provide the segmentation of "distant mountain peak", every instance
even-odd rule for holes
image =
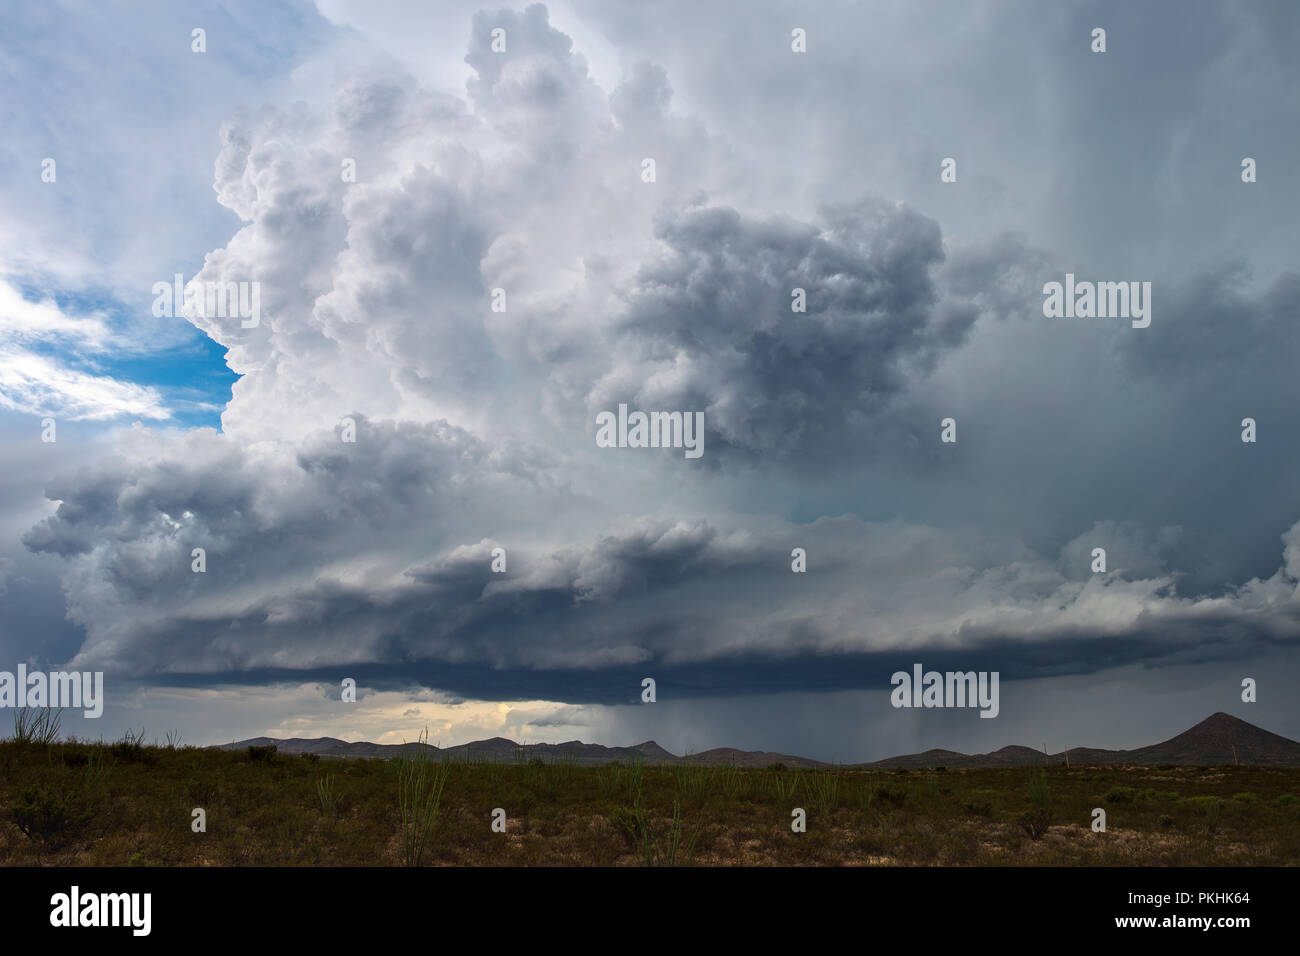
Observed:
[[[1232,725],[1238,725],[1253,726],[1240,718],[1222,711],[1218,711],[1206,718],[1193,728],[1202,726],[1222,723],[1226,723]]]
[[[677,759],[676,756],[652,740],[648,740],[641,743],[634,745],[630,749],[637,751],[648,757],[655,759]]]
[[[935,748],[918,754],[902,755],[871,763],[846,765],[859,768],[1002,767],[1066,763],[1067,755],[1073,764],[1201,765],[1208,766],[1238,763],[1251,765],[1300,766],[1300,743],[1270,732],[1226,712],[1216,712],[1179,735],[1157,744],[1128,751],[1078,747],[1051,756],[1033,748],[1010,744],[990,753],[971,755]],[[439,759],[495,759],[507,763],[523,754],[531,759],[570,761],[586,765],[598,765],[614,761],[645,760],[649,762],[758,767],[781,763],[789,768],[827,766],[819,761],[785,754],[721,747],[679,758],[651,739],[630,747],[610,747],[573,741],[557,744],[520,744],[501,736],[440,749],[429,746]],[[312,753],[324,756],[385,758],[399,755],[415,744],[388,745],[323,738],[286,740],[260,737],[218,747],[232,750],[275,744],[283,754]]]
[[[1072,747],[1067,751],[1046,755],[1040,750],[1012,745],[985,755],[953,754],[954,759],[943,763],[949,767],[983,767],[1065,763],[1067,758],[1076,765],[1098,764],[1185,765],[1215,766],[1238,763],[1251,765],[1300,766],[1300,743],[1265,730],[1226,712],[1216,712],[1180,734],[1163,742],[1131,750],[1110,750],[1087,747]],[[886,768],[935,766],[939,762],[931,752],[889,758],[862,766]]]

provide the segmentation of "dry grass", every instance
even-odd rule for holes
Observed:
[[[1046,770],[1046,795],[1027,769],[936,771],[759,770],[619,766],[591,767],[533,762],[520,765],[450,764],[421,861],[423,865],[1145,865],[1278,865],[1300,861],[1300,769],[1103,767]],[[12,865],[401,865],[411,854],[400,823],[400,767],[396,762],[317,759],[277,754],[146,747],[133,740],[110,745],[2,741],[0,745],[0,862]],[[807,810],[807,833],[791,833],[789,812],[797,806]],[[1093,807],[1106,809],[1108,833],[1090,831]],[[207,833],[191,831],[191,810],[206,810]],[[506,809],[506,833],[491,831],[492,810]]]

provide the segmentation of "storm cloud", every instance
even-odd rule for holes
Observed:
[[[1017,3],[952,13],[930,35],[925,15],[890,6],[881,19],[985,96],[1003,89],[1023,113],[988,106],[1000,149],[1019,136],[1024,151],[999,163],[960,81],[947,100],[926,86],[908,120],[888,93],[923,66],[900,63],[875,92],[851,86],[847,40],[830,32],[833,16],[860,17],[845,4],[810,13],[811,53],[791,62],[789,11],[778,2],[732,27],[730,73],[708,58],[719,37],[688,30],[678,51],[641,13],[580,4],[510,10],[448,4],[467,24],[454,59],[468,68],[460,90],[423,74],[381,25],[310,64],[315,96],[262,103],[212,130],[214,198],[238,223],[203,259],[197,281],[260,283],[262,322],[193,313],[184,318],[224,348],[237,380],[218,429],[119,428],[45,484],[49,511],[21,535],[27,558],[58,562],[67,615],[83,636],[69,667],[106,670],[136,683],[201,688],[357,680],[386,692],[557,703],[531,726],[564,726],[636,699],[642,676],[690,700],[879,690],[910,661],[1001,671],[1009,683],[1188,668],[1239,668],[1292,653],[1300,633],[1300,430],[1294,399],[1300,276],[1269,236],[1287,209],[1261,216],[1259,235],[1230,255],[1210,237],[1230,200],[1186,185],[1200,166],[1184,157],[1161,183],[1199,213],[1187,255],[1140,251],[1123,218],[1097,223],[1061,181],[1133,199],[1110,162],[1071,153],[1061,169],[1041,168],[1069,136],[1024,103],[1026,65],[1043,69],[1042,95],[1119,99],[1114,75],[1089,86],[1077,56],[1043,52],[1044,37],[1072,36],[1072,13],[1026,18]],[[1044,318],[1042,286],[1065,275],[1153,282],[1152,324]],[[662,449],[597,448],[595,415],[619,407],[704,413],[706,452],[699,462]],[[1229,61],[1261,43],[1254,12],[1219,37]],[[1154,187],[1145,199],[1176,226],[1193,216]],[[1278,51],[1253,76],[1296,80]],[[562,16],[592,35],[591,59],[556,22]],[[1164,91],[1194,117],[1215,97]],[[960,152],[958,183],[939,186],[939,161]],[[956,37],[971,18],[984,49],[959,47]],[[322,5],[337,26],[358,17],[348,4]],[[1258,421],[1258,443],[1240,441],[1245,417]],[[1145,79],[1161,64],[1121,60]],[[1106,573],[1091,568],[1096,547],[1107,549]],[[493,28],[509,37],[504,54],[491,49]],[[995,55],[1008,43],[1021,53],[1007,66]],[[931,143],[945,121],[956,146]],[[1174,151],[1175,128],[1151,128]],[[10,601],[14,571],[0,555]],[[939,440],[952,417],[958,441]]]

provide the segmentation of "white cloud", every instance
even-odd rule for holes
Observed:
[[[18,412],[78,421],[105,421],[127,416],[159,420],[171,417],[157,389],[77,370],[52,354],[34,351],[29,345],[41,344],[82,354],[103,354],[110,348],[111,336],[104,314],[97,312],[81,315],[67,313],[51,299],[29,301],[12,285],[0,279],[0,406]]]
[[[0,406],[22,413],[75,421],[106,421],[126,417],[160,420],[169,418],[171,414],[156,389],[104,376],[96,376],[70,368],[52,359],[24,349],[0,345]]]
[[[10,338],[20,341],[56,341],[66,346],[102,351],[109,340],[109,331],[104,313],[94,312],[85,315],[67,314],[50,298],[34,301],[24,298],[19,289],[0,278],[0,338]]]

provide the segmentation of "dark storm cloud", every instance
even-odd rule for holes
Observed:
[[[271,110],[225,128],[216,191],[243,226],[204,266],[204,279],[264,281],[267,321],[249,334],[235,320],[207,323],[242,376],[219,433],[131,430],[116,438],[114,452],[47,486],[59,509],[25,535],[27,548],[63,565],[69,616],[87,632],[76,661],[139,679],[209,686],[354,678],[376,688],[434,687],[472,699],[632,703],[646,675],[669,697],[884,689],[893,669],[998,669],[1007,680],[1093,674],[1130,663],[1155,668],[1247,662],[1296,643],[1300,547],[1294,327],[1300,287],[1292,274],[1256,286],[1205,237],[1226,200],[1174,203],[1201,257],[1153,256],[1104,279],[1152,278],[1157,292],[1149,330],[1043,319],[1041,284],[1119,255],[1099,242],[1081,256],[1074,228],[1132,250],[1149,237],[1139,203],[1109,221],[1099,203],[1117,174],[1091,151],[1069,152],[1068,117],[1038,111],[1039,100],[1068,104],[1086,65],[1042,51],[1067,40],[1068,16],[1026,20],[1021,6],[993,5],[991,11],[890,8],[867,45],[820,20],[807,61],[790,60],[788,7],[728,25],[716,7],[689,11],[682,44],[694,60],[685,77],[639,55],[607,95],[540,6],[473,19],[468,101],[423,89],[404,74],[348,75],[328,108]],[[688,471],[679,457],[594,448],[592,414],[620,404],[705,412],[705,467]],[[945,36],[957,82],[919,84],[911,48]],[[1104,102],[1087,104],[1088,131],[1138,86],[1109,81]],[[961,150],[961,184],[937,195],[937,158]],[[1135,202],[1157,177],[1147,165],[1119,195]],[[1109,549],[1112,572],[1094,576],[1087,562],[1098,544]],[[685,95],[718,115],[717,127],[684,114]],[[1262,442],[1243,447],[1238,421],[1258,418]],[[958,418],[958,444],[938,442],[940,418]],[[339,180],[341,156],[357,156],[360,182]],[[339,441],[338,416],[356,419],[358,443]],[[1044,198],[1058,182],[1085,184],[1056,204]],[[510,52],[492,53],[490,29],[506,28]],[[791,549],[807,549],[809,573],[791,573]],[[638,179],[646,155],[659,159],[658,182]],[[207,572],[191,572],[192,548],[207,549]],[[491,572],[492,548],[508,552],[508,572]],[[807,312],[791,312],[792,289],[806,289]],[[489,292],[508,291],[509,309],[493,311]],[[869,187],[910,200],[858,199]],[[648,38],[678,28],[645,22]]]
[[[1150,669],[1210,664],[1241,669],[1274,646],[1268,635],[1226,613],[1217,620],[1171,622],[1168,628],[1138,629],[1122,637],[1100,637],[1090,632],[1059,636],[1049,645],[996,639],[969,651],[935,648],[909,652],[769,655],[745,654],[687,665],[651,659],[632,665],[612,665],[595,668],[547,668],[491,667],[476,663],[415,660],[394,664],[362,663],[344,666],[305,668],[253,668],[211,673],[161,673],[142,676],[175,686],[209,687],[320,682],[335,688],[347,677],[374,691],[416,691],[422,687],[487,701],[561,700],[574,704],[638,704],[645,676],[655,678],[657,695],[666,698],[716,698],[798,692],[890,691],[890,676],[897,671],[911,672],[915,662],[937,671],[996,671],[1005,682],[1089,674],[1139,663]],[[1300,613],[1290,613],[1291,625],[1300,627]]]
[[[1299,528],[1288,533],[1283,568],[1220,599],[1175,598],[1161,555],[1167,538],[1148,544],[1135,527],[1102,528],[1116,571],[1103,582],[1076,567],[1089,540],[1071,543],[1056,564],[1017,549],[1017,560],[999,565],[1008,542],[893,523],[872,526],[846,516],[798,526],[722,527],[708,520],[616,520],[595,536],[510,545],[509,573],[491,571],[492,538],[474,538],[486,508],[530,510],[546,489],[489,464],[482,445],[450,425],[397,426],[361,420],[365,442],[348,447],[323,436],[299,450],[242,448],[208,433],[193,433],[169,461],[150,458],[147,470],[118,472],[111,494],[102,477],[88,485],[86,505],[70,487],[61,510],[32,532],[30,546],[39,551],[98,539],[74,568],[72,615],[89,633],[76,663],[134,676],[302,670],[306,680],[331,667],[365,668],[370,679],[445,681],[457,669],[481,676],[470,682],[429,685],[470,696],[479,682],[503,681],[516,693],[552,687],[621,683],[636,669],[654,668],[695,693],[807,688],[832,679],[836,660],[956,652],[981,661],[1016,652],[1012,673],[1037,674],[1045,661],[1071,672],[1166,656],[1191,663],[1295,637]],[[190,548],[207,546],[207,572],[190,571]],[[807,550],[810,572],[791,574],[793,549]]]
[[[1253,402],[1263,398],[1271,412],[1293,417],[1286,389],[1282,387],[1300,359],[1300,335],[1295,334],[1300,315],[1300,271],[1281,274],[1257,291],[1250,287],[1251,271],[1246,261],[1240,258],[1215,265],[1165,287],[1160,307],[1168,325],[1158,337],[1132,336],[1117,340],[1117,349],[1130,361],[1136,373],[1147,378],[1158,378],[1166,387],[1199,390],[1208,386],[1242,395],[1254,392]]]
[[[945,257],[938,224],[908,208],[875,198],[824,209],[817,224],[746,216],[728,207],[698,206],[664,211],[656,226],[656,235],[667,247],[661,259],[640,269],[634,288],[626,291],[627,311],[619,322],[617,346],[638,355],[645,386],[633,395],[615,395],[607,388],[593,399],[599,408],[624,399],[633,407],[704,410],[713,454],[737,452],[772,463],[809,457],[843,459],[854,441],[869,435],[871,419],[931,370],[941,353],[960,347],[979,314],[971,304],[940,300],[933,273]],[[685,364],[688,371],[658,385],[655,373]],[[796,288],[806,297],[806,313],[792,310]]]

